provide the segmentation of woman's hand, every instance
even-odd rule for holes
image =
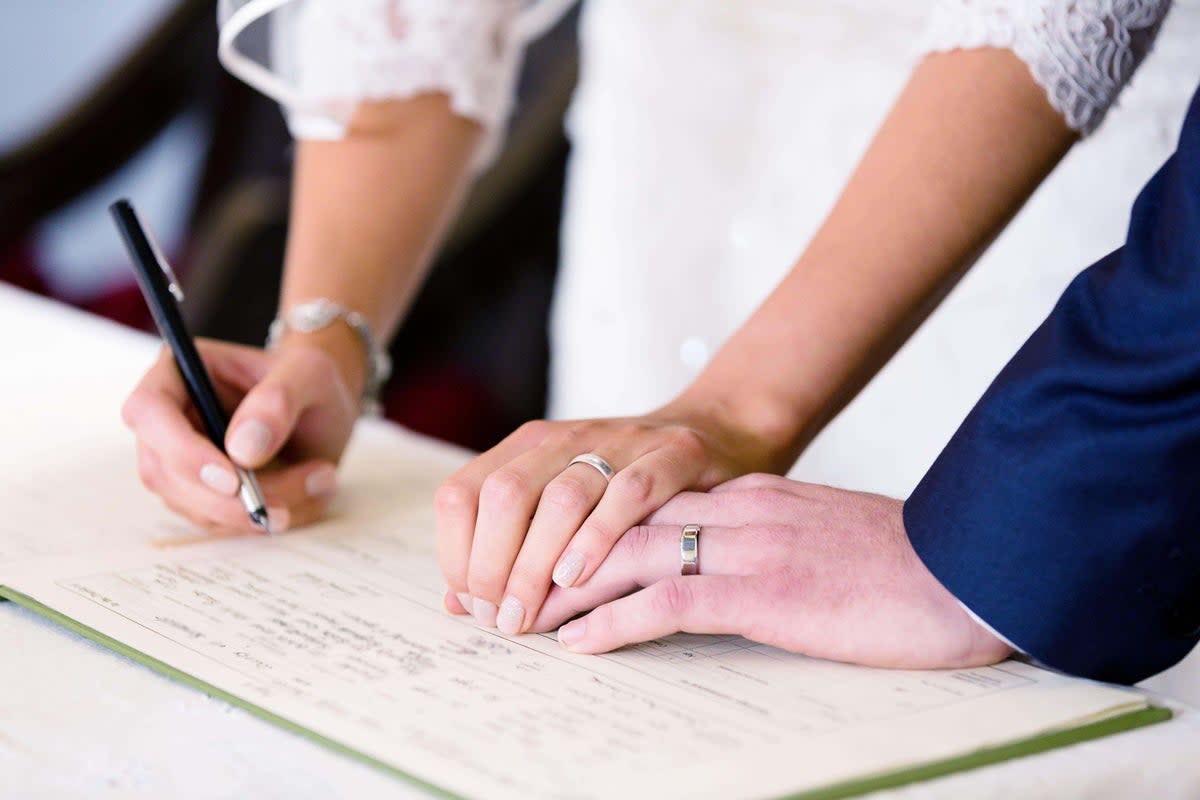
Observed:
[[[256,531],[237,497],[240,485],[232,463],[257,471],[273,530],[283,530],[312,522],[321,516],[336,487],[335,465],[347,442],[359,409],[358,393],[348,385],[354,378],[341,371],[330,351],[293,336],[276,352],[210,341],[196,343],[225,408],[234,410],[225,443],[228,457],[205,436],[169,350],[165,350],[126,401],[121,416],[137,438],[138,466],[142,482],[173,510],[206,527],[248,531]]]
[[[671,408],[639,418],[562,422],[539,421],[527,424],[448,479],[437,492],[436,501],[440,563],[449,588],[444,602],[452,613],[473,613],[480,622],[512,634],[530,629],[552,582],[564,587],[586,584],[623,533],[682,490],[703,490],[742,473],[774,467],[761,443],[715,423],[713,415],[692,414]],[[606,460],[616,472],[609,483],[598,469],[586,464],[567,465],[574,457],[591,452]]]
[[[549,631],[581,612],[591,612],[561,627],[558,638],[565,648],[579,653],[598,653],[682,631],[705,634],[737,634],[759,642],[816,657],[890,668],[951,668],[995,663],[1010,654],[1010,648],[977,623],[923,565],[911,546],[903,525],[901,500],[795,482],[775,476],[749,475],[722,485],[707,494],[683,493],[624,536],[585,587],[551,591],[531,629]],[[699,576],[679,576],[681,527],[699,523]]]

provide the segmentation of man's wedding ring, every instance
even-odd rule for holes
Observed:
[[[700,525],[689,524],[682,527],[680,543],[681,569],[681,575],[699,575],[698,558],[698,542],[700,530]]]
[[[610,464],[603,458],[593,453],[586,453],[577,456],[569,462],[568,467],[578,463],[586,464],[594,468],[601,473],[607,482],[611,481],[614,471]]]

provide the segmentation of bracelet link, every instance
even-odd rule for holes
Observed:
[[[312,333],[323,329],[339,321],[343,322],[354,331],[363,344],[367,368],[362,400],[363,413],[376,416],[382,413],[381,396],[382,390],[391,374],[392,366],[391,358],[376,336],[364,315],[326,298],[318,298],[297,304],[287,311],[279,314],[270,324],[266,341],[266,349],[273,350],[289,330],[299,333]]]

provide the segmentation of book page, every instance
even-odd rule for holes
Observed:
[[[6,362],[5,464],[0,493],[0,583],[84,626],[254,707],[447,791],[488,798],[695,797],[776,796],[960,754],[1146,704],[1140,695],[1009,663],[982,669],[935,672],[886,672],[823,662],[729,637],[676,636],[602,656],[571,655],[546,634],[509,638],[446,614],[433,549],[432,491],[468,455],[371,420],[361,423],[342,467],[343,491],[328,522],[303,534],[231,537],[200,530],[169,513],[137,481],[132,437],[119,423],[119,405],[157,353],[156,341],[1,289],[8,325],[38,347],[15,349]]]
[[[440,605],[443,587],[434,559],[431,508],[416,472],[418,462],[396,457],[396,448],[363,449],[335,517],[312,532],[274,537],[242,537],[7,565],[2,583],[54,610],[215,688],[435,786],[465,796],[526,798],[641,796],[684,797],[775,796],[956,755],[1144,704],[1141,695],[1060,676],[1012,661],[985,669],[892,673],[815,660],[734,638],[681,635],[601,656],[569,655],[549,634],[508,637],[447,614]]]

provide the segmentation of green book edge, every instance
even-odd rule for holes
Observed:
[[[939,761],[788,795],[787,800],[837,800],[910,784],[998,763],[1163,722],[1172,718],[1173,712],[1167,708],[1152,706],[1077,727],[1045,734]],[[334,751],[443,797],[455,798],[459,796],[401,770],[396,767],[336,741],[188,674],[87,626],[32,598],[8,587],[0,586],[0,597],[10,600],[60,625],[166,676],[240,708],[277,726],[309,739]]]

